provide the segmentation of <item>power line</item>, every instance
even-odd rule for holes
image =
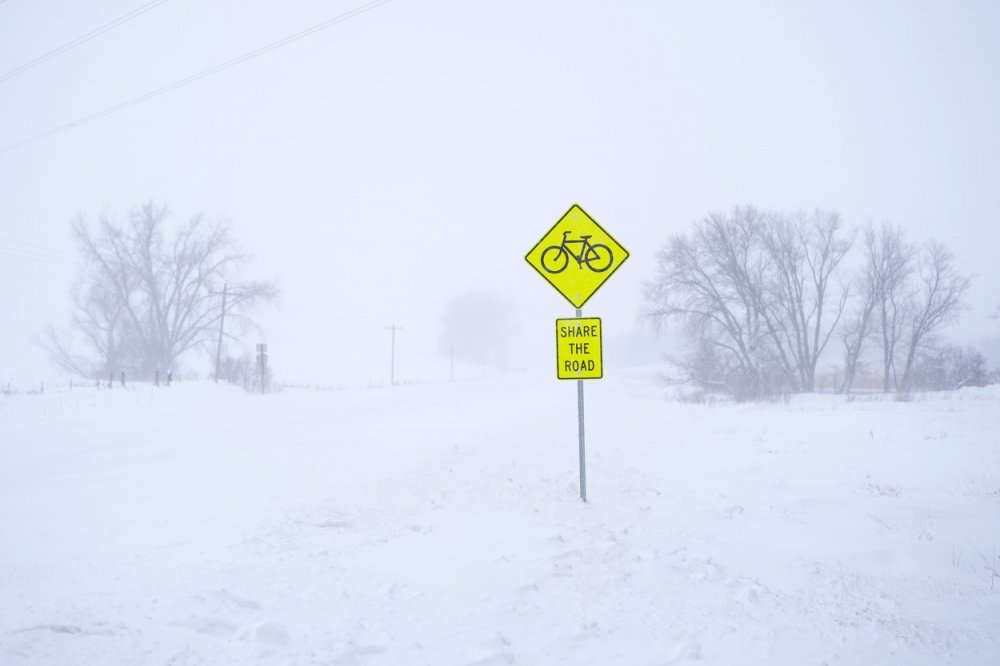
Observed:
[[[5,272],[13,273],[26,276],[44,279],[49,279],[69,283],[73,283],[77,280],[67,276],[55,275],[43,275],[11,268],[4,266],[0,266],[0,271]]]
[[[14,249],[21,249],[16,246],[23,246],[24,249],[30,252],[35,252],[42,251],[42,253],[52,253],[66,255],[75,258],[77,257],[76,253],[69,251],[25,241],[20,241],[4,237],[0,237],[0,245],[14,246]]]
[[[89,32],[84,35],[50,51],[1,75],[0,82],[7,80],[21,73],[39,65],[88,41],[163,4],[169,0],[154,0]]]
[[[43,248],[29,244],[13,242],[0,238],[0,251],[40,257],[57,261],[67,262],[76,260],[78,257],[73,254],[54,249]]]
[[[0,246],[0,254],[22,259],[44,262],[65,267],[75,268],[73,264],[67,261],[53,257],[37,254],[22,252],[10,249]]]
[[[387,3],[393,0],[375,0],[332,18],[215,66],[170,84],[104,109],[69,123],[2,146],[0,150],[1,154],[41,140],[84,124],[149,100],[215,74],[333,26],[351,19]]]

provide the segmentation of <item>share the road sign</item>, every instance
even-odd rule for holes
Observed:
[[[599,379],[603,377],[601,318],[566,318],[556,320],[557,372],[558,379],[566,380]]]
[[[574,204],[525,256],[527,262],[576,308],[580,309],[629,256],[628,252],[603,228],[578,205]]]

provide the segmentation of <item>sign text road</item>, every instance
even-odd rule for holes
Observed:
[[[567,380],[599,379],[603,376],[601,318],[556,319],[557,373],[558,379]]]

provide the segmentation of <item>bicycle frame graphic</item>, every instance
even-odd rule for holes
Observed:
[[[585,265],[589,270],[599,273],[607,271],[613,263],[613,252],[607,245],[600,243],[591,244],[589,240],[593,235],[583,235],[576,239],[569,239],[568,235],[572,232],[568,230],[563,232],[563,237],[560,245],[552,245],[545,248],[540,257],[541,266],[547,273],[558,274],[565,270],[569,264],[570,256],[576,261],[581,270]],[[579,252],[574,252],[570,245],[579,246]]]

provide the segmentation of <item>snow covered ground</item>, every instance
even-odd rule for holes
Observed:
[[[996,387],[914,397],[910,403],[875,397],[801,396],[786,404],[706,405],[665,402],[649,371],[587,383],[589,504],[578,500],[575,384],[532,372],[474,381],[333,392],[290,390],[264,397],[206,383],[0,397],[0,664],[436,664],[1000,664],[1000,390]]]

